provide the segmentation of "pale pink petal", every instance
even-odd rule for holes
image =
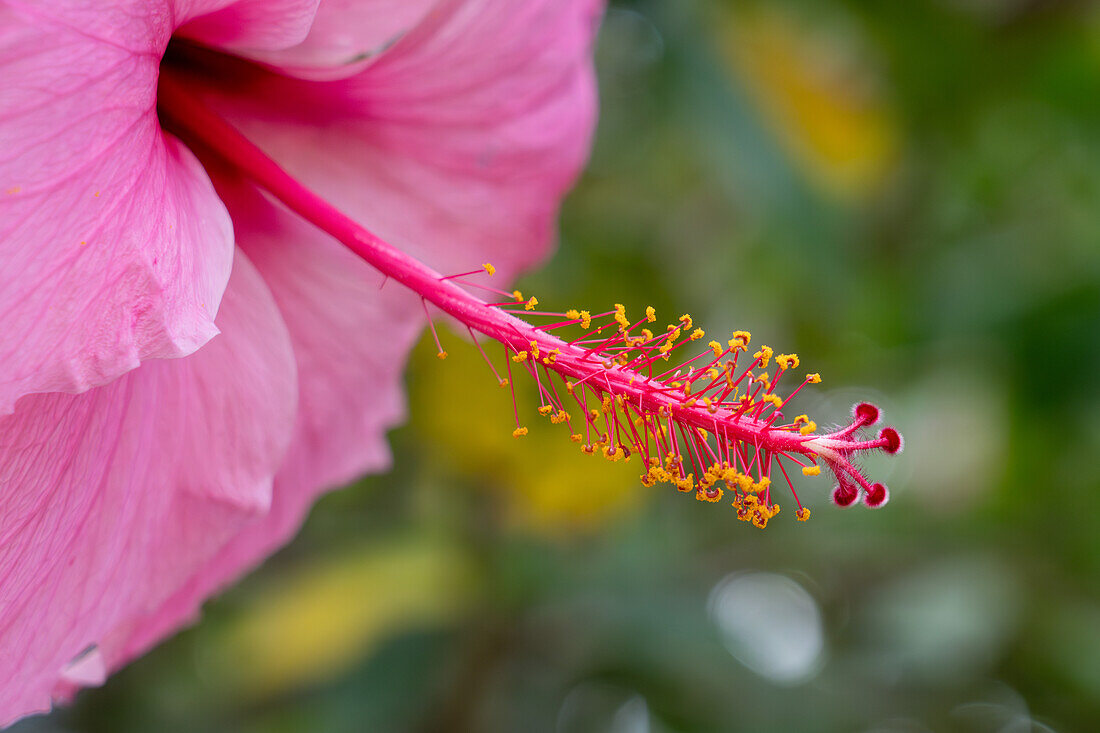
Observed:
[[[595,109],[588,49],[595,23],[593,3],[554,1],[537,5],[537,12],[503,12],[520,7],[510,3],[453,5],[428,28],[414,30],[392,50],[394,64],[379,81],[388,92],[387,106],[372,107],[366,92],[375,84],[372,67],[355,80],[355,93],[364,95],[344,118],[302,119],[289,110],[265,109],[219,98],[221,108],[280,160],[357,219],[448,272],[478,268],[487,258],[499,266],[493,284],[504,285],[512,274],[544,257],[552,245],[557,204],[586,154]],[[206,569],[131,636],[122,653],[109,659],[112,667],[141,652],[187,619],[202,600],[291,538],[317,494],[389,463],[384,431],[403,417],[400,375],[412,340],[423,324],[419,301],[392,282],[383,287],[378,275],[319,232],[255,192],[217,176],[219,191],[233,215],[240,243],[269,284],[290,331],[300,376],[300,406],[294,440],[277,479],[271,513],[241,533]],[[260,92],[260,100],[292,99],[306,111],[319,109],[302,100],[314,87],[293,85]],[[396,96],[403,86],[409,101],[418,97],[416,121],[403,121]],[[494,76],[473,57],[501,48]],[[453,118],[449,124],[431,124],[433,93],[441,114]],[[456,77],[466,64],[479,68],[464,85]],[[483,88],[497,83],[511,98],[497,98]],[[532,89],[524,89],[512,75],[529,75]],[[467,120],[457,124],[453,117],[465,107]]]
[[[300,43],[304,40],[313,22],[320,0],[175,0],[176,22],[182,24],[176,34],[224,50],[241,52],[288,48]]]
[[[257,52],[249,54],[253,58],[278,67],[282,72],[306,78],[320,79],[343,78],[359,72],[378,55],[393,45],[437,6],[443,5],[441,0],[322,0],[307,38],[297,45],[271,52]]]
[[[0,6],[0,233],[0,415],[10,413],[21,394],[52,391],[79,392],[110,381],[148,358],[190,354],[215,334],[214,320],[230,269],[233,239],[230,221],[200,165],[186,149],[160,131],[154,107],[158,56],[171,30],[164,12],[153,4],[105,3],[98,13],[75,10],[55,19],[55,3]]]
[[[359,259],[307,223],[266,199],[251,187],[226,183],[218,187],[233,215],[243,245],[271,289],[290,331],[300,376],[298,417],[291,448],[277,478],[272,508],[266,517],[242,531],[207,568],[165,605],[160,614],[149,619],[109,661],[112,668],[140,654],[193,615],[201,601],[256,565],[293,536],[319,491],[348,483],[365,472],[385,470],[391,457],[383,435],[404,417],[402,378],[406,354],[422,328],[423,318],[418,299],[392,282],[380,290],[382,278]]]
[[[0,420],[0,669],[11,671],[0,688],[0,724],[49,707],[52,691],[63,692],[94,679],[134,628],[143,624],[232,538],[251,522],[263,517],[270,507],[272,478],[290,439],[296,404],[296,375],[289,339],[268,290],[248,261],[238,255],[217,321],[222,333],[188,359],[152,361],[109,384],[78,395],[31,395],[20,402],[15,413]]]

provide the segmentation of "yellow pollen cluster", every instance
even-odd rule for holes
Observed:
[[[667,333],[669,334],[658,350],[667,361],[668,357],[668,353],[674,348],[676,340],[681,336],[681,329],[669,327],[672,329]]]
[[[780,507],[777,503],[769,505],[761,500],[755,495],[749,494],[735,500],[733,504],[737,509],[737,517],[742,521],[748,521],[760,529],[766,528],[768,521],[780,512]]]
[[[746,357],[738,364],[739,351],[747,352],[752,337],[748,331],[733,331],[726,347],[718,340],[710,340],[701,354],[685,356],[682,363],[656,375],[650,365],[660,357],[667,362],[681,337],[694,342],[705,339],[704,329],[695,327],[691,314],[684,314],[656,336],[650,328],[640,328],[640,337],[631,333],[632,327],[656,323],[656,309],[647,305],[644,320],[632,325],[623,304],[615,304],[613,312],[601,312],[595,319],[590,311],[572,307],[563,314],[541,313],[536,315],[564,315],[566,321],[524,331],[516,325],[512,330],[529,344],[522,352],[511,337],[502,338],[512,363],[523,365],[541,388],[537,413],[555,425],[568,424],[569,438],[587,455],[601,455],[610,462],[628,462],[636,455],[643,463],[642,485],[671,484],[682,493],[694,493],[697,500],[713,504],[732,497],[738,518],[763,529],[781,510],[772,500],[771,470],[776,449],[765,444],[772,433],[811,435],[818,427],[807,415],[800,415],[789,425],[776,424],[787,401],[773,391],[781,374],[800,365],[798,354],[775,354],[770,346],[760,345],[750,364]],[[787,438],[774,443],[807,456],[811,465],[801,465],[804,476],[819,476],[823,469],[814,463],[815,445],[805,449]],[[596,331],[568,342],[540,335],[554,328],[576,325],[587,331],[596,323]],[[574,426],[554,383],[556,378],[580,408],[580,426]],[[516,290],[513,314],[534,310],[539,301]],[[520,425],[518,408],[513,438],[528,436],[528,428]],[[506,359],[510,378],[503,378],[492,368],[500,387],[509,387],[512,367]],[[799,522],[809,519],[810,511],[802,506],[795,513]],[[626,369],[597,381],[602,369]],[[711,419],[700,420],[704,409],[713,416],[714,428],[704,427]],[[740,420],[759,433],[738,432]],[[807,374],[805,383],[820,383],[820,374]],[[491,276],[496,273],[492,263],[481,266]],[[776,364],[773,375],[766,369],[773,358]],[[440,347],[437,357],[445,359],[448,353]],[[749,440],[755,433],[764,445]],[[617,326],[606,339],[601,334]],[[800,459],[779,454],[800,464]],[[564,363],[556,363],[564,351]],[[724,426],[732,426],[727,438]]]
[[[797,368],[800,362],[798,354],[781,354],[775,358],[777,363],[783,370]]]
[[[486,273],[491,277],[495,275],[496,269],[492,263],[486,262],[482,266]]]
[[[620,304],[615,304],[615,313],[614,317],[617,323],[624,329],[630,328],[630,322],[626,315],[626,310],[624,305]]]
[[[793,423],[794,426],[799,428],[799,432],[803,435],[808,435],[814,432],[818,428],[815,422],[809,419],[808,415],[803,414],[796,417]]]

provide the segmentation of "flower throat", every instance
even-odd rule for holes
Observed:
[[[383,274],[419,295],[441,359],[447,357],[432,324],[429,304],[463,323],[500,387],[511,389],[515,438],[528,434],[515,399],[514,376],[526,375],[538,386],[538,414],[564,429],[585,454],[599,454],[610,461],[640,461],[643,484],[668,483],[702,501],[719,502],[728,491],[739,518],[762,528],[779,512],[778,494],[789,489],[799,521],[809,517],[792,484],[788,468],[815,477],[825,466],[837,479],[831,498],[842,507],[861,499],[869,507],[881,506],[889,499],[885,485],[869,481],[852,461],[866,450],[896,454],[903,444],[897,430],[885,426],[871,439],[859,434],[879,421],[879,409],[869,403],[856,404],[847,427],[823,434],[808,416],[785,417],[786,406],[805,385],[821,382],[820,375],[787,376],[801,364],[797,354],[775,354],[769,346],[752,347],[750,333],[736,330],[729,339],[709,340],[688,314],[661,329],[652,307],[641,318],[631,319],[621,304],[603,313],[540,310],[538,299],[486,285],[495,272],[490,262],[473,271],[444,276],[382,240],[297,181],[245,137],[196,98],[170,73],[161,73],[157,107],[164,125],[195,149],[213,155],[338,241]],[[494,365],[478,335],[503,345],[503,367]],[[787,487],[781,490],[774,480],[777,468]],[[473,294],[474,289],[490,296],[487,300]],[[540,326],[525,319],[540,319]]]

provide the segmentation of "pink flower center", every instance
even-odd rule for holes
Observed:
[[[789,402],[805,385],[820,382],[818,374],[805,375],[784,398],[777,389],[800,364],[797,354],[776,354],[766,345],[752,352],[749,333],[736,330],[729,339],[710,341],[700,353],[681,359],[679,350],[705,338],[687,314],[665,328],[650,328],[657,320],[652,308],[639,320],[628,319],[623,305],[599,314],[536,310],[538,300],[473,282],[471,278],[493,276],[493,265],[446,277],[377,237],[296,180],[188,90],[188,81],[195,72],[216,76],[220,85],[246,82],[250,74],[265,74],[247,62],[173,41],[162,69],[157,103],[163,124],[204,156],[213,156],[282,201],[289,209],[327,233],[386,276],[419,295],[430,323],[429,303],[463,323],[501,386],[514,390],[513,373],[527,374],[538,386],[539,414],[565,426],[582,451],[615,461],[641,459],[644,485],[666,481],[704,501],[717,502],[729,490],[740,518],[763,528],[779,510],[772,478],[777,467],[793,497],[800,521],[810,516],[796,494],[787,469],[797,466],[807,476],[819,475],[822,464],[837,477],[833,501],[845,507],[861,496],[867,506],[882,506],[889,495],[884,485],[870,482],[853,463],[854,455],[868,451],[898,452],[901,436],[892,428],[885,428],[873,439],[859,439],[859,432],[879,421],[879,409],[865,402],[854,408],[852,421],[844,428],[822,435],[808,416],[784,417]],[[484,349],[478,335],[504,345],[503,369],[496,367]],[[525,436],[517,405],[513,436]],[[492,303],[472,294],[475,289],[497,295]],[[558,335],[568,329],[580,333],[568,340]],[[525,318],[544,320],[536,326]]]

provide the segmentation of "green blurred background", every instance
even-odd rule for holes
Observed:
[[[1100,729],[1100,467],[1100,13],[1088,4],[1031,0],[941,0],[718,3],[697,0],[613,3],[597,47],[603,111],[592,162],[563,210],[561,251],[520,285],[558,308],[653,304],[665,318],[687,311],[716,333],[743,327],[824,375],[825,383],[798,401],[821,425],[841,421],[854,400],[871,398],[908,439],[901,457],[868,462],[868,471],[891,486],[893,500],[884,510],[833,509],[826,477],[801,482],[813,519],[798,524],[788,508],[763,532],[736,520],[733,509],[638,485],[636,468],[585,457],[549,422],[532,420],[527,441],[511,439],[510,406],[473,349],[447,334],[451,358],[441,364],[423,342],[408,371],[411,422],[392,434],[395,468],[321,500],[298,539],[236,588],[208,604],[204,619],[63,710],[16,726],[20,733],[52,731],[497,731],[655,733],[666,731],[1079,731]]]

